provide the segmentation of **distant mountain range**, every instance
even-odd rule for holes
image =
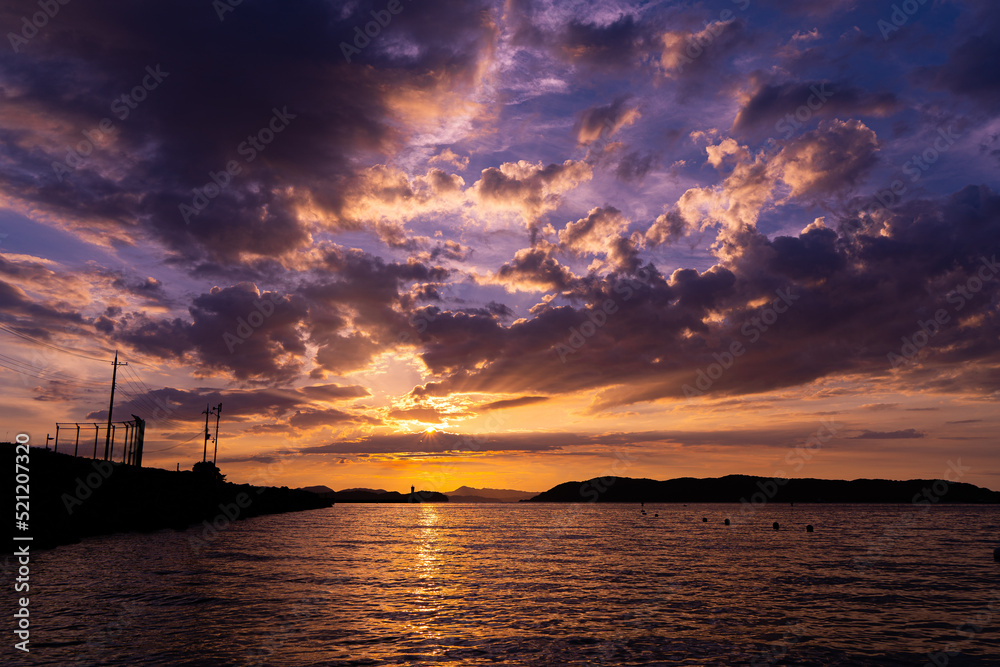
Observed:
[[[303,487],[302,490],[311,492],[325,499],[343,503],[399,503],[422,502],[448,502],[449,498],[445,494],[429,491],[417,491],[413,494],[407,493],[392,492],[381,489],[355,488],[335,491],[324,485]]]
[[[443,493],[424,491],[417,491],[421,502],[486,503],[501,503],[516,502],[535,497],[537,493],[503,489],[477,488],[463,486],[451,492]],[[355,488],[336,491],[324,485],[317,485],[302,488],[323,498],[340,502],[411,502],[410,495],[387,491],[383,489]]]
[[[837,503],[917,503],[926,504],[949,503],[1000,503],[1000,493],[970,484],[940,480],[917,480],[897,481],[881,479],[831,480],[804,478],[783,480],[743,475],[730,475],[717,478],[680,478],[663,481],[617,477],[594,478],[583,482],[565,482],[531,498],[526,502],[585,502],[736,503],[747,502],[756,504],[764,502]]]
[[[534,492],[527,492],[514,490],[485,488],[479,489],[466,486],[462,486],[455,490],[445,493],[451,503],[493,503],[516,502],[532,498],[538,494]]]

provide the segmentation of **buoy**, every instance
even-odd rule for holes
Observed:
[[[999,562],[1000,562],[1000,548],[998,548],[994,550],[994,559]]]
[[[806,526],[806,532],[812,533],[814,531],[814,527],[811,524]]]
[[[724,520],[724,525],[730,525],[730,518],[729,520],[728,518]]]
[[[654,513],[654,517],[658,517],[658,513]]]
[[[774,522],[772,526],[775,531],[779,530],[779,524],[778,522]]]
[[[703,517],[702,520],[704,522],[708,522],[708,519],[705,517]]]

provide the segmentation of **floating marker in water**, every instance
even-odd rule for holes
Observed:
[[[998,548],[994,550],[994,559],[999,562],[1000,562],[1000,548]]]
[[[705,517],[703,517],[702,520],[704,522],[708,522],[708,519]]]
[[[774,522],[772,526],[775,531],[779,530],[779,524],[778,522]]]
[[[812,533],[814,531],[814,527],[811,524],[806,526],[806,532]]]
[[[658,517],[658,513],[654,513],[654,517]]]
[[[724,525],[730,525],[730,519],[728,518],[727,517],[724,521]]]

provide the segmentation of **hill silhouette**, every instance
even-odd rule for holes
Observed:
[[[168,528],[179,530],[207,521],[221,525],[248,517],[330,507],[332,503],[313,494],[284,487],[260,487],[222,482],[217,475],[139,467],[72,456],[32,446],[30,453],[30,520],[28,529],[22,535],[31,535],[33,548],[44,548],[77,542],[84,537],[131,531],[148,532]],[[13,462],[14,444],[3,443],[0,448]]]
[[[462,486],[454,491],[445,493],[453,503],[492,503],[515,502],[534,497],[538,493],[504,489],[495,489],[487,488],[479,489],[466,486]]]
[[[771,478],[741,475],[730,475],[717,478],[679,478],[663,481],[617,477],[595,478],[581,482],[574,481],[560,484],[523,502],[650,502],[673,503],[677,502],[704,503],[776,502],[827,503],[911,503],[915,502],[968,503],[1000,503],[1000,493],[967,483],[922,479],[899,481],[880,479],[832,480],[805,478],[782,480]]]
[[[449,502],[449,497],[441,493],[430,491],[417,491],[413,493],[401,493],[397,492],[365,489],[352,489],[322,495],[322,497],[332,500],[337,503],[421,503],[425,502],[436,503]]]

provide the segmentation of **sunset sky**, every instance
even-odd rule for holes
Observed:
[[[57,422],[106,420],[114,349],[129,366],[120,370],[114,419],[147,418],[145,465],[188,468],[201,458],[205,405],[223,403],[219,464],[231,482],[451,491],[462,484],[539,491],[564,481],[613,474],[660,479],[737,473],[822,478],[942,478],[960,460],[960,480],[999,489],[1000,251],[1000,12],[991,0],[800,0],[716,0],[709,2],[397,1],[389,2],[68,2],[48,17],[34,0],[17,0],[0,11],[0,355],[4,436],[26,431],[39,446]]]

